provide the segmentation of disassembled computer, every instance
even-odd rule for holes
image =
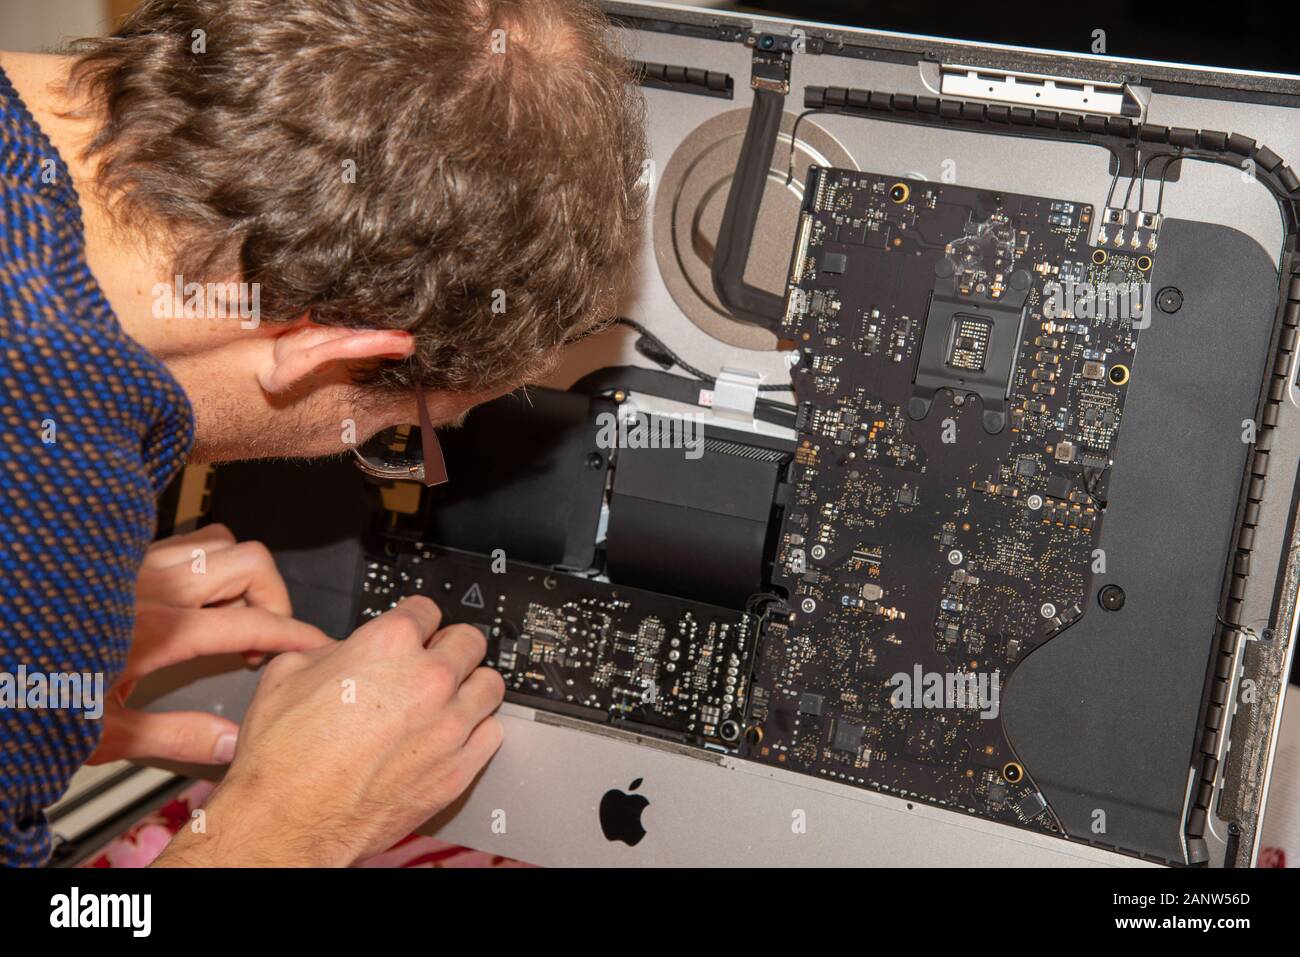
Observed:
[[[451,479],[407,510],[370,506],[355,572],[297,608],[332,607],[331,629],[341,636],[410,593],[435,597],[449,620],[479,624],[513,702],[614,732],[777,768],[1164,864],[1246,865],[1254,855],[1279,703],[1291,660],[1294,611],[1294,353],[1300,321],[1299,177],[1247,122],[1229,132],[1156,122],[1119,65],[1069,64],[1105,77],[1071,83],[997,66],[995,58],[927,43],[942,59],[910,57],[907,41],[860,32],[617,3],[609,8],[629,44],[679,50],[681,66],[641,61],[653,128],[667,100],[713,105],[714,137],[682,162],[655,181],[654,257],[678,308],[707,301],[692,337],[730,321],[731,346],[775,350],[790,378],[745,376],[743,360],[713,374],[643,308],[623,322],[632,361],[588,370],[565,388],[497,399],[442,438]],[[1088,146],[1101,155],[1106,197],[1063,176],[1047,196],[970,176],[913,175],[881,137],[901,129],[982,136],[1012,172],[1025,149]],[[1276,259],[1238,228],[1172,215],[1165,206],[1206,163],[1272,193],[1283,221]],[[682,265],[689,242],[672,231],[691,176],[722,142],[731,144],[723,190],[714,190],[707,274]],[[258,533],[246,514],[254,466],[219,471],[213,497],[218,518]],[[830,85],[883,51],[934,89]],[[307,549],[277,548],[291,584],[322,578]],[[829,120],[874,131],[852,156],[814,123]],[[798,196],[774,240],[759,213],[771,191]],[[758,242],[784,249],[789,260],[754,277]],[[1145,86],[1167,92],[1196,78],[1151,68]],[[726,47],[728,70],[702,59]]]

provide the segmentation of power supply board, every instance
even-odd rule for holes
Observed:
[[[1107,209],[1097,225],[1091,205],[816,166],[810,171],[788,281],[782,335],[800,350],[792,384],[799,404],[792,498],[783,514],[772,584],[785,600],[768,608],[752,694],[745,757],[1046,832],[1060,825],[1003,731],[999,703],[1020,661],[1086,614],[1106,614],[1105,603],[1123,600],[1093,586],[1106,558],[1095,549],[1138,335],[1146,320],[1145,280],[1158,242],[1159,216]]]
[[[384,612],[402,596],[422,594],[435,599],[443,613],[443,624],[473,624],[489,638],[486,664],[496,668],[506,680],[508,700],[699,746],[734,752],[741,740],[753,658],[756,620],[749,614],[521,564],[510,561],[390,538],[369,550],[362,587],[358,625]]]

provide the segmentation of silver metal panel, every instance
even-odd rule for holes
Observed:
[[[1114,866],[1140,863],[1079,844],[999,825],[969,816],[703,752],[684,754],[667,745],[616,732],[576,729],[563,719],[507,704],[503,708],[506,742],[483,776],[450,812],[434,820],[426,830],[446,840],[548,866],[938,866]],[[627,790],[639,778],[636,792],[649,799],[641,818],[646,835],[636,846],[604,839],[597,809],[607,790]]]

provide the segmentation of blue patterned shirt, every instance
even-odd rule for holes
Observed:
[[[50,855],[50,832],[43,810],[62,796],[70,778],[98,744],[101,724],[76,707],[39,706],[39,698],[15,698],[32,686],[32,674],[102,674],[105,691],[124,668],[134,625],[134,578],[155,530],[157,496],[181,466],[193,440],[193,415],[185,394],[161,362],[125,334],[87,266],[79,200],[64,163],[0,69],[0,383],[0,733],[0,864],[39,864]],[[26,686],[18,685],[20,669],[27,674]]]

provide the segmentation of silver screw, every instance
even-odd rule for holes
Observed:
[[[813,546],[811,550],[811,554],[814,559],[820,560],[824,558],[826,554],[826,548],[819,544]]]
[[[961,551],[957,549],[953,549],[948,553],[947,558],[948,561],[951,565],[956,566],[961,564],[964,556]]]
[[[806,613],[812,613],[816,608],[816,602],[811,598],[804,598],[801,603],[801,610]]]
[[[1056,616],[1057,610],[1054,604],[1047,602],[1042,605],[1040,609],[1041,616],[1045,619],[1050,619]]]
[[[1043,506],[1043,500],[1041,496],[1035,494],[1028,497],[1027,501],[1027,505],[1029,509],[1037,511]]]

